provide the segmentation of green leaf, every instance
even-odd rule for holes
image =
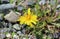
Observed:
[[[52,17],[48,17],[46,21],[49,23],[51,23],[53,21]]]
[[[47,22],[43,21],[43,26],[42,24],[43,27],[46,26],[46,23]]]
[[[51,39],[50,35],[49,37],[48,35],[46,39]]]
[[[43,35],[42,32],[40,36],[38,32],[36,34],[37,39],[43,39]]]
[[[12,37],[17,33],[13,32],[12,32]]]
[[[60,23],[51,23],[57,27],[60,27]]]
[[[15,0],[10,0],[10,3],[13,3],[14,1]]]

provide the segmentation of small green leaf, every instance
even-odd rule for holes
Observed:
[[[51,39],[50,35],[49,37],[48,35],[46,39]]]
[[[60,27],[60,23],[51,23],[57,27]]]
[[[12,32],[12,37],[17,33],[13,32]]]
[[[14,1],[15,0],[10,0],[10,3],[13,3]]]

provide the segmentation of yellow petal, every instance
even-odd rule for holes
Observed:
[[[29,25],[31,22],[30,21],[26,21],[25,24]]]
[[[23,24],[25,22],[20,22],[20,24]]]
[[[33,28],[34,28],[34,25],[31,23],[30,22],[30,27]]]
[[[16,21],[20,21],[20,17],[19,19]]]
[[[32,16],[31,20],[32,19],[35,21],[37,21],[37,16],[36,15],[32,15]]]
[[[31,13],[30,9],[31,10],[29,7],[28,12],[29,16]]]
[[[34,21],[31,22],[34,24],[36,24],[36,22]]]

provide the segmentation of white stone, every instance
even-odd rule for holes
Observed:
[[[4,16],[4,18],[10,22],[16,22],[20,16],[21,14],[17,12],[11,11],[10,13]]]
[[[60,8],[60,5],[58,5],[57,8]]]
[[[43,4],[44,5],[45,4],[45,0],[41,0],[39,3],[40,5]]]
[[[27,38],[22,38],[25,39]]]
[[[18,39],[19,39],[19,36],[18,35],[14,35],[13,38]]]
[[[14,26],[13,24],[13,28],[17,30],[20,30],[20,28],[19,24],[15,24]]]
[[[5,35],[7,36],[5,37],[11,37],[11,34],[9,33]]]

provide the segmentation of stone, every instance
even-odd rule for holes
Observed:
[[[58,38],[58,34],[56,33],[54,33],[53,36],[54,38]]]
[[[0,34],[0,38],[3,39],[6,37],[5,34]]]
[[[3,33],[5,31],[2,29],[1,28],[0,33]]]
[[[23,39],[26,39],[24,36]]]
[[[58,0],[58,4],[60,4],[60,0]]]
[[[11,37],[11,34],[9,33],[5,35],[7,36],[5,37]]]
[[[9,0],[0,0],[2,1],[0,2],[5,1],[9,2]]]
[[[22,11],[23,9],[23,7],[22,6],[19,6],[18,5],[17,10]]]
[[[21,14],[17,12],[11,11],[10,13],[4,16],[4,18],[10,22],[17,22],[17,21]]]
[[[10,32],[11,30],[11,28],[6,28],[7,32]]]
[[[59,38],[60,36],[60,31],[58,34]]]
[[[14,39],[19,39],[19,36],[18,35],[14,35],[13,38]]]
[[[24,29],[23,28],[22,33],[26,34],[26,29]]]
[[[29,35],[29,39],[36,39],[36,36],[32,35]]]
[[[9,28],[12,28],[12,23],[10,23],[8,24]]]
[[[41,4],[44,5],[45,4],[45,0],[41,0],[39,3],[41,6]]]
[[[13,27],[14,29],[19,30],[20,30],[20,28],[19,24],[14,24]]]
[[[5,26],[3,27],[7,27],[7,24],[9,24],[3,21],[2,24]]]
[[[16,32],[16,30],[12,28],[10,32]]]
[[[55,5],[55,1],[54,0],[50,0],[50,4],[53,5]]]
[[[33,5],[35,2],[31,0],[32,1],[28,1],[27,5]]]
[[[60,8],[60,5],[57,5],[57,8]]]
[[[34,0],[26,0],[22,2],[20,2],[20,6],[21,5],[25,7],[29,6],[27,5],[32,5],[36,3],[36,1]]]
[[[22,34],[21,31],[19,31],[16,33],[20,36]]]
[[[10,28],[2,28],[1,30],[0,28],[0,33],[4,33],[10,30],[8,29]]]
[[[10,9],[15,7],[15,4],[4,4],[0,5],[0,10]]]
[[[3,22],[2,24],[0,20],[0,28],[3,28],[4,27]]]

